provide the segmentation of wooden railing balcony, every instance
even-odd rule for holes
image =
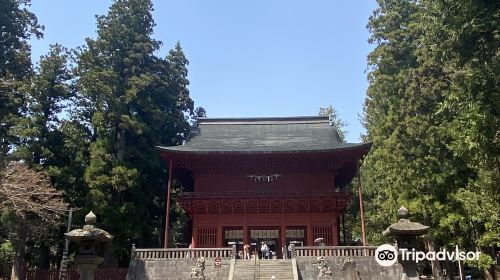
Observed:
[[[313,190],[301,191],[271,191],[273,190],[265,191],[239,191],[217,192],[182,192],[180,196],[183,198],[229,198],[239,197],[250,198],[275,197],[285,198],[290,197],[290,198],[301,197],[334,197],[351,196],[352,194],[351,192],[345,189],[336,189],[338,190],[324,191],[317,191]]]
[[[282,213],[335,213],[342,212],[350,202],[352,198],[351,194],[333,191],[310,191],[262,192],[247,192],[243,191],[239,192],[185,192],[181,194],[179,201],[188,214],[259,214]]]

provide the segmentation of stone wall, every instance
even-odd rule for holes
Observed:
[[[149,259],[145,260],[141,259],[133,259],[130,263],[126,280],[162,280],[166,279],[173,280],[183,280],[192,279],[190,276],[192,267],[196,266],[196,258],[187,258],[183,259]],[[222,264],[220,268],[214,268],[214,258],[205,258],[205,268],[204,272],[205,280],[228,280],[231,259],[222,259]]]
[[[374,257],[351,257],[352,262],[346,257],[325,257],[325,262],[332,272],[332,277],[323,279],[348,280],[358,280],[362,279],[379,280],[398,280],[402,278],[402,267],[398,264],[388,267],[383,267],[377,264]],[[175,280],[185,280],[190,279],[191,270],[196,264],[196,258],[187,258],[183,259],[135,259],[131,261],[126,280],[162,280],[166,279]],[[205,270],[204,272],[205,280],[227,280],[229,275],[231,259],[223,259],[221,268],[215,269],[213,257],[205,259]],[[306,280],[317,280],[319,272],[316,257],[299,257],[296,259],[299,275],[299,279]]]
[[[398,280],[402,278],[403,271],[401,265],[397,264],[390,267],[383,267],[377,264],[374,257],[351,257],[352,263],[345,257],[325,257],[325,263],[330,267],[333,277],[323,279],[348,280],[357,280],[361,279],[380,280]],[[317,280],[318,278],[319,271],[316,257],[297,257],[297,265],[299,273],[299,279],[306,280]]]

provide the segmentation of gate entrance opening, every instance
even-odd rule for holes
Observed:
[[[263,228],[261,229],[250,229],[250,234],[251,246],[257,249],[257,252],[260,258],[263,258],[261,250],[260,252],[261,245],[263,242],[267,244],[270,250],[271,256],[281,257],[280,246],[281,246],[280,241],[280,232],[279,228]]]
[[[231,247],[234,245],[236,246],[236,250],[237,256],[242,255],[240,252],[243,252],[243,245],[244,247],[243,240],[243,229],[241,228],[225,228],[224,231],[224,242],[223,242],[225,247]]]

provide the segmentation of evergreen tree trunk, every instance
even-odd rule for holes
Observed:
[[[487,280],[492,280],[499,279],[497,278],[499,277],[495,278],[495,266],[493,265],[489,266],[491,267],[485,268],[483,269],[484,279]],[[482,252],[482,254],[486,254],[485,253],[491,256],[494,261],[495,259],[494,250],[491,246],[491,248],[485,248],[477,247],[476,250]]]
[[[40,245],[39,267],[41,269],[49,269],[50,267],[50,249],[48,245],[44,242],[42,240],[42,242]]]
[[[484,279],[487,280],[495,280],[494,275],[494,273],[492,267],[491,267],[487,269],[484,269],[483,274],[484,272]]]
[[[445,262],[446,275],[446,279],[450,280],[454,280],[455,271],[454,266],[452,262],[453,261],[447,260]]]
[[[26,243],[26,237],[23,233],[23,235],[19,236],[17,241],[16,239],[15,244],[16,251],[14,256],[12,269],[11,276],[10,280],[18,280],[22,279],[23,275],[22,276],[24,264],[25,247]]]
[[[117,144],[116,154],[117,158],[119,161],[123,161],[124,160],[125,148],[126,144],[125,133],[124,131],[120,129],[120,124],[119,122],[116,126],[117,132],[117,141],[116,146]]]
[[[433,261],[429,261],[431,262],[433,277],[434,275],[434,279],[441,279],[443,278],[442,269],[440,262],[441,261],[435,260]],[[426,244],[428,251],[432,251],[436,252],[437,250],[435,242],[432,238],[428,238],[425,242],[426,242]]]

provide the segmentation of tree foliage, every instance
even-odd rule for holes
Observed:
[[[12,144],[16,142],[16,137],[10,133],[10,129],[15,123],[18,115],[23,104],[24,97],[22,93],[24,84],[32,74],[32,66],[30,57],[31,51],[27,40],[33,35],[39,38],[42,34],[43,27],[39,24],[35,15],[26,8],[30,5],[30,0],[0,0],[0,24],[1,28],[0,37],[0,137],[0,161],[4,161],[9,150]]]
[[[469,249],[482,248],[484,252],[490,252],[487,248],[499,245],[498,211],[500,198],[498,190],[500,169],[499,160],[499,112],[500,104],[498,86],[498,26],[499,4],[494,1],[427,1],[392,0],[378,2],[379,6],[371,16],[368,26],[371,33],[370,41],[376,45],[368,58],[370,83],[365,104],[364,118],[368,139],[373,142],[372,150],[365,162],[363,169],[367,197],[367,224],[372,242],[382,242],[380,232],[394,216],[399,204],[406,204],[416,215],[416,219],[431,226],[432,232],[425,240],[428,248],[459,245]],[[434,264],[434,276],[439,276],[439,264]]]
[[[60,143],[56,143],[60,137],[59,125],[61,124],[60,115],[64,107],[64,102],[68,100],[70,96],[70,89],[68,83],[71,77],[67,64],[68,60],[68,55],[65,49],[59,45],[53,45],[47,55],[42,56],[31,83],[26,89],[24,96],[26,106],[21,110],[22,116],[17,119],[16,125],[12,128],[13,134],[17,136],[19,140],[14,154],[17,158],[21,158],[30,165],[41,166],[48,166],[59,151],[57,149]]]
[[[85,181],[88,186],[88,207],[93,209],[100,217],[103,225],[117,237],[114,242],[116,254],[119,262],[125,264],[132,242],[142,246],[158,247],[159,231],[162,227],[166,171],[155,146],[181,144],[190,129],[187,117],[193,112],[193,102],[189,96],[187,73],[187,60],[179,43],[171,50],[166,58],[161,58],[154,55],[162,43],[151,38],[154,25],[151,2],[146,0],[118,0],[113,3],[107,15],[97,17],[98,37],[94,40],[88,39],[85,47],[78,52],[76,72],[77,78],[76,88],[79,101],[77,115],[90,129],[92,140],[89,151],[90,159],[85,172]]]
[[[7,1],[0,1],[0,19],[2,23],[1,54],[0,134],[2,162],[9,149],[13,157],[35,169],[46,171],[55,187],[72,207],[95,211],[101,217],[100,226],[115,234],[115,254],[118,264],[127,265],[131,244],[135,243],[139,246],[160,247],[163,226],[166,171],[155,145],[180,145],[189,134],[190,121],[206,114],[203,108],[194,111],[194,104],[189,94],[188,61],[179,42],[164,58],[156,55],[162,43],[152,38],[154,23],[151,12],[153,8],[150,0],[115,0],[106,15],[97,16],[97,38],[87,40],[85,45],[71,52],[59,45],[53,45],[47,55],[41,57],[36,69],[31,66],[29,46],[27,41],[31,35],[41,36],[42,29],[33,13],[28,11],[29,1]],[[187,217],[179,206],[174,206],[171,215],[174,223],[171,240],[175,243],[184,243]],[[0,241],[6,241],[7,224],[1,224]],[[84,211],[76,211],[75,220],[81,222]]]
[[[319,116],[328,116],[330,119],[331,124],[336,128],[339,135],[340,141],[345,142],[346,141],[346,137],[348,133],[347,126],[348,124],[342,120],[338,114],[337,110],[331,105],[330,105],[326,107],[321,107],[319,110]]]

